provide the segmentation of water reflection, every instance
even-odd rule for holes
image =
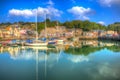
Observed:
[[[67,54],[82,55],[87,55],[94,52],[99,51],[105,48],[107,48],[107,49],[115,52],[119,52],[120,51],[119,46],[120,48],[120,43],[118,42],[109,42],[95,41],[91,40],[93,41],[81,41],[80,40],[79,45],[82,45],[78,47],[78,46],[76,47],[64,45],[60,45],[53,48],[49,48],[45,47],[44,48],[34,47],[22,46],[14,47],[10,47],[6,46],[0,47],[0,52],[1,54],[7,52],[11,55],[11,58],[16,59],[27,59],[25,60],[30,59],[36,59],[36,57],[35,57],[36,55],[35,53],[36,51],[41,54],[37,54],[40,56],[39,59],[41,61],[45,60],[41,57],[44,56],[47,54],[48,55],[52,53],[57,54],[61,54],[62,51],[66,53]]]
[[[28,47],[24,46],[12,47],[0,47],[0,65],[4,66],[0,68],[0,71],[2,71],[0,74],[0,80],[10,80],[8,79],[16,80],[27,80],[25,79],[32,80],[81,80],[119,80],[120,78],[119,76],[120,72],[120,62],[119,64],[120,58],[120,47],[119,42],[112,42],[94,41],[80,41],[79,43],[79,47],[64,45],[60,45],[53,48],[44,48]],[[11,77],[15,72],[16,74],[16,77]],[[6,76],[11,75],[10,77],[7,78],[3,76],[5,76],[6,74]],[[12,74],[11,73],[11,69],[13,69],[12,72]],[[27,72],[22,72],[22,71],[26,71]],[[17,72],[15,71],[19,72],[20,73],[16,73]],[[7,56],[10,55],[9,57]],[[10,67],[5,67],[8,66]]]

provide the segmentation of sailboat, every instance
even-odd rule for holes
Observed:
[[[30,46],[39,47],[46,47],[48,44],[49,43],[38,40],[38,36],[37,27],[37,12],[36,15],[36,39],[31,43],[25,43],[26,46]],[[46,14],[45,16],[45,30],[46,28]]]

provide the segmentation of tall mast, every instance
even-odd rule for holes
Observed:
[[[59,31],[58,26],[58,20],[57,23],[57,31]]]
[[[38,36],[37,27],[37,10],[36,12],[36,40],[38,40]]]
[[[46,12],[45,14],[45,36],[47,39],[47,32],[46,29],[47,31],[46,24]]]

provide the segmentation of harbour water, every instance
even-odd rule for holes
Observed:
[[[83,41],[79,47],[67,47],[60,45],[62,46],[57,46],[54,48],[47,48],[43,49],[30,47],[20,47],[22,46],[14,47],[9,47],[11,46],[3,47],[1,45],[0,50],[0,80],[120,80],[120,44],[117,42],[100,42],[98,41],[93,43],[86,41],[88,42]]]

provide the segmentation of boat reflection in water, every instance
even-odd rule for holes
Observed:
[[[0,66],[1,64],[0,73],[0,80],[119,80],[120,78],[119,73],[120,75],[120,62],[119,64],[120,58],[120,47],[119,42],[111,42],[93,41],[81,41],[77,43],[79,43],[79,47],[77,44],[77,48],[75,45],[61,45],[57,46],[54,48],[50,48],[46,47],[46,48],[30,47],[22,46],[24,47],[0,47]]]

